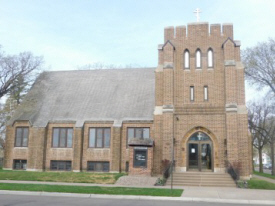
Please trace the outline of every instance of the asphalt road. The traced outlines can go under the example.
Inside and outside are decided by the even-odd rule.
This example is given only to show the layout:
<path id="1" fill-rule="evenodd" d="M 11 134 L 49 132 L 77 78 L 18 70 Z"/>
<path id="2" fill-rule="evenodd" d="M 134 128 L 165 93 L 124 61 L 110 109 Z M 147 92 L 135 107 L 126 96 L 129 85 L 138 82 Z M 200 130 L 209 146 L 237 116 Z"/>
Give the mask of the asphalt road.
<path id="1" fill-rule="evenodd" d="M 88 206 L 130 206 L 128 205 L 135 206 L 249 206 L 245 204 L 239 204 L 217 203 L 201 202 L 171 201 L 141 200 L 137 200 L 115 199 L 104 199 L 71 197 L 45 197 L 41 196 L 19 195 L 0 195 L 0 206 L 44 206 L 48 205 L 57 206 Z M 263 206 L 261 205 L 254 205 L 257 206 Z"/>

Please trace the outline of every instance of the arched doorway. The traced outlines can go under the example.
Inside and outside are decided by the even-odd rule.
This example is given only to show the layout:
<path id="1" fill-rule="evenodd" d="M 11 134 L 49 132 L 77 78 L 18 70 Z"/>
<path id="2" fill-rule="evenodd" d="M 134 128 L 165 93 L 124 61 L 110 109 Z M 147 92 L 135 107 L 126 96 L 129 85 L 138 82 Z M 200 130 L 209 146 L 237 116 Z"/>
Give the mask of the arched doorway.
<path id="1" fill-rule="evenodd" d="M 206 133 L 199 131 L 191 135 L 188 141 L 187 142 L 187 170 L 190 171 L 212 171 L 213 169 L 213 146 L 212 141 L 209 136 Z"/>

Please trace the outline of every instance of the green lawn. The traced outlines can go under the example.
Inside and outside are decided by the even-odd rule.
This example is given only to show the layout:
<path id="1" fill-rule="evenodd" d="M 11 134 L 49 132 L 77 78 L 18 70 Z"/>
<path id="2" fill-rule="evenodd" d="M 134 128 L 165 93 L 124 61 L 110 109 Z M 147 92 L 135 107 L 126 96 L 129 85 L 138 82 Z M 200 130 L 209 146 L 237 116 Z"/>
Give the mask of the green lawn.
<path id="1" fill-rule="evenodd" d="M 257 175 L 269 178 L 275 179 L 275 176 L 274 176 L 270 174 L 263 173 L 255 171 L 253 172 L 256 176 Z"/>
<path id="2" fill-rule="evenodd" d="M 72 193 L 95 194 L 100 194 L 123 195 L 132 195 L 155 196 L 165 196 L 180 197 L 183 191 L 182 189 L 174 189 L 173 188 L 172 193 L 170 189 L 148 188 L 141 188 L 119 187 L 110 187 L 88 186 L 72 186 L 54 185 L 32 184 L 25 184 L 5 183 L 0 183 L 0 190 L 31 191 L 36 191 L 53 192 Z"/>
<path id="3" fill-rule="evenodd" d="M 127 174 L 121 173 L 101 173 L 81 172 L 77 173 L 73 172 L 41 172 L 19 171 L 13 171 L 1 170 L 0 168 L 0 180 L 12 180 L 33 181 L 38 181 L 59 182 L 65 182 L 84 183 L 88 183 L 109 184 L 114 184 L 118 178 Z"/>
<path id="4" fill-rule="evenodd" d="M 271 190 L 275 190 L 275 184 L 273 183 L 268 182 L 266 181 L 253 178 L 252 179 L 247 181 L 248 183 L 248 188 L 251 189 L 262 189 Z"/>

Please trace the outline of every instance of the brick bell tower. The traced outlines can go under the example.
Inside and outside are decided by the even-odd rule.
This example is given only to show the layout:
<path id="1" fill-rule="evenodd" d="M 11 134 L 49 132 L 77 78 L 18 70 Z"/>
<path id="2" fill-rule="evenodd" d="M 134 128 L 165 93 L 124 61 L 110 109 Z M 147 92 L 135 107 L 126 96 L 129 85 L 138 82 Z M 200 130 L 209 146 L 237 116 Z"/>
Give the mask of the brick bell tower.
<path id="1" fill-rule="evenodd" d="M 168 27 L 164 28 L 164 44 L 158 45 L 158 65 L 155 72 L 155 101 L 154 124 L 155 149 L 154 152 L 154 173 L 161 173 L 163 169 L 162 160 L 172 160 L 172 155 L 174 152 L 175 166 L 176 171 L 185 172 L 194 168 L 194 170 L 203 171 L 203 145 L 198 142 L 198 153 L 195 160 L 191 159 L 190 146 L 189 142 L 192 135 L 197 134 L 202 134 L 207 136 L 209 140 L 209 155 L 208 170 L 214 172 L 226 172 L 227 163 L 229 162 L 237 166 L 240 171 L 240 175 L 244 178 L 250 178 L 252 165 L 251 164 L 251 141 L 248 134 L 247 113 L 245 102 L 244 75 L 244 68 L 241 62 L 240 55 L 240 42 L 235 40 L 233 36 L 233 24 L 211 24 L 198 22 L 196 23 L 191 23 L 186 26 Z M 198 167 L 193 167 L 193 162 Z"/>

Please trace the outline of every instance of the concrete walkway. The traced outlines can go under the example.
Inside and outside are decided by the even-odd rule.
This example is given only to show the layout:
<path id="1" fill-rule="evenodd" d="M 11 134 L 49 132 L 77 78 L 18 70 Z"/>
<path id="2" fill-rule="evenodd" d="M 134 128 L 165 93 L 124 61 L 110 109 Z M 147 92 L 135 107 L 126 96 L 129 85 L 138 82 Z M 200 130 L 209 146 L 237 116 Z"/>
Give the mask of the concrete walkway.
<path id="1" fill-rule="evenodd" d="M 273 179 L 261 176 L 253 174 L 253 177 L 259 179 L 264 180 L 268 182 L 273 183 L 275 184 L 275 179 Z"/>
<path id="2" fill-rule="evenodd" d="M 133 199 L 150 199 L 167 200 L 190 201 L 196 201 L 228 203 L 251 204 L 271 205 L 275 205 L 275 190 L 257 190 L 251 189 L 229 188 L 203 187 L 181 187 L 177 186 L 176 188 L 180 189 L 184 189 L 182 196 L 177 198 L 175 197 L 159 197 L 137 196 L 108 195 L 81 194 L 56 193 L 40 192 L 32 192 L 12 191 L 8 191 L 0 190 L 0 194 L 34 195 L 49 196 L 66 196 L 73 197 L 71 196 L 94 198 L 110 198 Z M 70 183 L 50 182 L 22 181 L 0 180 L 0 183 L 13 183 L 36 184 L 61 185 L 87 186 L 98 186 L 117 187 L 121 185 L 104 185 L 100 184 L 78 183 Z M 160 186 L 156 187 L 150 186 L 144 186 L 150 188 L 171 188 L 168 186 Z M 123 187 L 128 187 L 126 186 L 120 186 Z M 141 185 L 137 187 L 142 187 Z"/>

